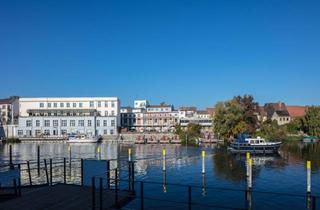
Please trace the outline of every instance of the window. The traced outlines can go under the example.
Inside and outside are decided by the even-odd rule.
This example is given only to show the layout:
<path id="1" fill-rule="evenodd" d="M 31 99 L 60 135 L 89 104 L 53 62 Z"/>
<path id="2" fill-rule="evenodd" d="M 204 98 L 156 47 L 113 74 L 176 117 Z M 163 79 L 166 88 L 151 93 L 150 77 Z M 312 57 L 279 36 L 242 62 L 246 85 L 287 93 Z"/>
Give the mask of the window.
<path id="1" fill-rule="evenodd" d="M 57 107 L 57 103 L 55 103 L 53 104 L 55 108 Z"/>
<path id="2" fill-rule="evenodd" d="M 115 113 L 112 109 L 111 115 L 114 116 L 115 114 Z"/>
<path id="3" fill-rule="evenodd" d="M 26 130 L 26 135 L 29 137 L 33 136 L 32 135 L 32 131 L 30 130 Z"/>
<path id="4" fill-rule="evenodd" d="M 105 107 L 108 107 L 108 103 L 109 102 L 105 101 Z"/>
<path id="5" fill-rule="evenodd" d="M 103 120 L 103 126 L 106 127 L 107 125 L 107 120 Z"/>
<path id="6" fill-rule="evenodd" d="M 40 127 L 40 120 L 36 120 L 36 127 Z"/>
<path id="7" fill-rule="evenodd" d="M 92 121 L 90 120 L 87 121 L 88 126 L 92 126 Z"/>
<path id="8" fill-rule="evenodd" d="M 67 125 L 67 120 L 61 120 L 61 125 L 62 127 L 66 127 Z"/>
<path id="9" fill-rule="evenodd" d="M 40 108 L 43 108 L 44 107 L 44 103 L 40 103 Z"/>
<path id="10" fill-rule="evenodd" d="M 64 107 L 64 103 L 60 103 L 60 107 Z"/>
<path id="11" fill-rule="evenodd" d="M 35 130 L 35 136 L 40 136 L 41 134 L 41 130 Z"/>
<path id="12" fill-rule="evenodd" d="M 110 135 L 113 135 L 114 134 L 114 130 L 112 128 L 110 131 Z"/>
<path id="13" fill-rule="evenodd" d="M 73 103 L 73 107 L 75 108 L 76 107 L 76 103 Z"/>
<path id="14" fill-rule="evenodd" d="M 111 105 L 112 108 L 116 107 L 115 106 L 114 102 L 112 102 Z"/>
<path id="15" fill-rule="evenodd" d="M 70 120 L 70 125 L 71 127 L 75 127 L 75 120 Z"/>
<path id="16" fill-rule="evenodd" d="M 115 120 L 111 120 L 111 126 L 115 126 Z"/>
<path id="17" fill-rule="evenodd" d="M 66 135 L 67 134 L 67 130 L 61 130 L 61 135 Z"/>
<path id="18" fill-rule="evenodd" d="M 18 130 L 18 136 L 23 136 L 23 130 Z"/>
<path id="19" fill-rule="evenodd" d="M 46 127 L 50 127 L 50 120 L 44 120 L 44 126 Z"/>
<path id="20" fill-rule="evenodd" d="M 94 107 L 94 103 L 95 102 L 91 101 L 90 100 L 89 105 L 91 108 Z"/>
<path id="21" fill-rule="evenodd" d="M 108 111 L 105 111 L 105 116 L 108 116 Z"/>
<path id="22" fill-rule="evenodd" d="M 70 102 L 66 103 L 66 105 L 69 109 L 70 106 L 70 103 L 68 103 Z"/>
<path id="23" fill-rule="evenodd" d="M 98 128 L 100 125 L 100 120 L 97 120 L 97 124 L 96 122 Z"/>
<path id="24" fill-rule="evenodd" d="M 58 127 L 58 120 L 53 120 L 53 125 L 54 127 Z"/>
<path id="25" fill-rule="evenodd" d="M 31 127 L 32 125 L 32 121 L 31 120 L 27 120 L 26 123 L 26 127 Z"/>
<path id="26" fill-rule="evenodd" d="M 98 101 L 98 107 L 101 107 L 101 101 Z"/>
<path id="27" fill-rule="evenodd" d="M 104 131 L 105 136 L 106 135 L 108 134 L 106 128 Z"/>
<path id="28" fill-rule="evenodd" d="M 47 103 L 47 107 L 50 108 L 51 108 L 51 103 Z"/>
<path id="29" fill-rule="evenodd" d="M 83 127 L 84 125 L 84 120 L 79 120 L 78 122 L 78 126 L 79 126 Z"/>
<path id="30" fill-rule="evenodd" d="M 46 135 L 50 135 L 50 130 L 44 130 L 44 134 Z"/>
<path id="31" fill-rule="evenodd" d="M 81 101 L 79 104 L 80 109 L 81 108 L 83 107 L 83 103 Z"/>

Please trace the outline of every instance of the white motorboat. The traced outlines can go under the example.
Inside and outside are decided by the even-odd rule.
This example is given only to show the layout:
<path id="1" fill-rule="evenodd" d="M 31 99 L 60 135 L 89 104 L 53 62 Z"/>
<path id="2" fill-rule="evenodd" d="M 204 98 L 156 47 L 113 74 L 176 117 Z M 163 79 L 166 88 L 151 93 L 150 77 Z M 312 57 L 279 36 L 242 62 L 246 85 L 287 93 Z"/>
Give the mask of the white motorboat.
<path id="1" fill-rule="evenodd" d="M 70 135 L 67 142 L 70 143 L 97 143 L 100 139 L 101 138 L 93 136 L 89 136 L 82 134 L 78 135 Z"/>

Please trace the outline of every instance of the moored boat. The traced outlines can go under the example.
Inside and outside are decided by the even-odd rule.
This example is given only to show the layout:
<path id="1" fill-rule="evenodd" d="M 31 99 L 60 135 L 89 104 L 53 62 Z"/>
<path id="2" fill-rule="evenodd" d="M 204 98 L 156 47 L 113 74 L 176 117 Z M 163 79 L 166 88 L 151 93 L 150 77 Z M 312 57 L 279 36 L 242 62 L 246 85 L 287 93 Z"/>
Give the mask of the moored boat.
<path id="1" fill-rule="evenodd" d="M 255 138 L 248 138 L 245 136 L 241 135 L 239 139 L 229 145 L 228 150 L 233 153 L 244 153 L 249 152 L 255 154 L 270 154 L 277 153 L 282 143 L 280 142 L 266 142 L 265 139 L 259 137 Z"/>
<path id="2" fill-rule="evenodd" d="M 99 137 L 91 136 L 93 137 L 82 134 L 79 134 L 81 135 L 70 135 L 67 142 L 70 143 L 95 143 L 99 142 L 100 138 Z"/>

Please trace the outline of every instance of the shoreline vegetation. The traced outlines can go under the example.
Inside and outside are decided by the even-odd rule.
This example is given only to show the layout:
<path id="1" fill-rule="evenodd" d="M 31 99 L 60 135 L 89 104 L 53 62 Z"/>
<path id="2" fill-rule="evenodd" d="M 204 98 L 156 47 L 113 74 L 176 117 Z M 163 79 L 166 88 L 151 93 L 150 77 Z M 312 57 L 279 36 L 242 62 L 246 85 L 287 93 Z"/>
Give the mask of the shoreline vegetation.
<path id="1" fill-rule="evenodd" d="M 246 133 L 254 137 L 260 136 L 268 141 L 298 141 L 304 139 L 302 138 L 307 135 L 320 137 L 320 106 L 309 106 L 304 117 L 296 118 L 292 119 L 288 124 L 282 125 L 278 125 L 277 121 L 271 121 L 270 119 L 264 120 L 262 116 L 260 116 L 259 104 L 255 101 L 253 96 L 249 95 L 245 95 L 243 96 L 236 96 L 229 100 L 222 102 L 218 102 L 215 107 L 214 127 L 212 131 L 226 141 L 234 140 L 242 133 Z"/>

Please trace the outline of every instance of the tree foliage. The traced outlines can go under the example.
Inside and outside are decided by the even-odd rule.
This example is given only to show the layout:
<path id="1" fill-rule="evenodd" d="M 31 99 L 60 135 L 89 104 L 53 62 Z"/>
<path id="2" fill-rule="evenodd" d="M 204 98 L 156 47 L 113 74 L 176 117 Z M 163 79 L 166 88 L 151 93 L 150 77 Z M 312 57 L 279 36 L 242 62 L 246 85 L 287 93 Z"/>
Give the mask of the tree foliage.
<path id="1" fill-rule="evenodd" d="M 311 106 L 313 107 L 309 107 L 304 118 L 303 122 L 303 126 L 304 131 L 310 135 L 315 136 L 320 136 L 320 106 Z"/>
<path id="2" fill-rule="evenodd" d="M 186 129 L 181 129 L 183 128 L 179 125 L 175 126 L 176 134 L 180 136 L 179 137 L 184 145 L 196 145 L 197 139 L 199 139 L 201 135 L 201 125 L 189 123 Z"/>
<path id="3" fill-rule="evenodd" d="M 218 137 L 227 138 L 232 138 L 236 137 L 241 133 L 246 132 L 252 135 L 255 131 L 257 126 L 257 121 L 258 103 L 254 101 L 253 97 L 249 95 L 244 95 L 243 97 L 237 96 L 232 99 L 228 101 L 222 102 L 217 103 L 215 107 L 216 108 L 215 112 L 214 123 L 214 132 L 220 136 Z"/>
<path id="4" fill-rule="evenodd" d="M 260 128 L 255 134 L 255 136 L 259 136 L 264 138 L 270 141 L 282 141 L 286 139 L 287 137 L 287 130 L 286 126 L 279 126 L 276 120 L 272 121 L 270 120 L 266 120 L 268 121 L 263 122 L 260 124 Z"/>

